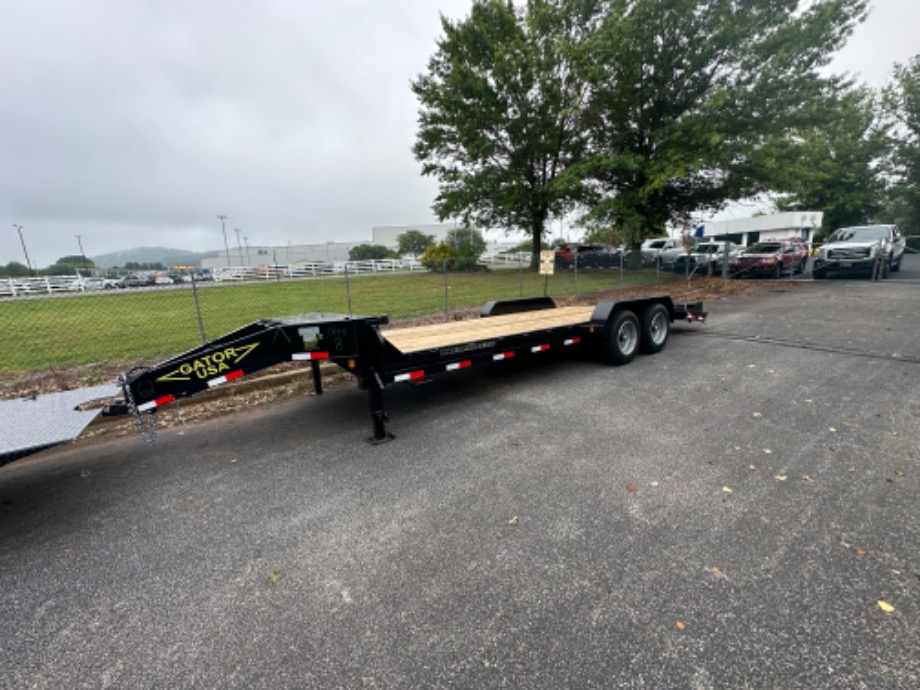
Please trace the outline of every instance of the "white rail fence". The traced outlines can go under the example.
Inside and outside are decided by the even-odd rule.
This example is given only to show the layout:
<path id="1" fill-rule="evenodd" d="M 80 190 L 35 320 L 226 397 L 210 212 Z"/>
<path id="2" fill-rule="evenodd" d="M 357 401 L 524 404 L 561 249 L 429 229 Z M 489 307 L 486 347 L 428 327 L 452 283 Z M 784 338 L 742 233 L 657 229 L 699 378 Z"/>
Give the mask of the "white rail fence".
<path id="1" fill-rule="evenodd" d="M 197 280 L 232 281 L 257 281 L 330 276 L 408 272 L 419 272 L 427 270 L 417 259 L 388 260 L 299 262 L 291 265 L 281 264 L 246 266 L 219 267 L 195 276 Z M 0 297 L 19 297 L 60 293 L 93 291 L 117 287 L 138 286 L 113 279 L 81 276 L 78 271 L 75 275 L 4 278 L 0 278 Z M 529 266 L 530 253 L 487 253 L 480 256 L 478 263 L 496 268 Z M 166 276 L 165 271 L 143 273 L 151 278 L 150 285 L 161 285 L 173 283 L 173 279 Z M 185 275 L 182 280 L 187 281 L 192 277 Z"/>

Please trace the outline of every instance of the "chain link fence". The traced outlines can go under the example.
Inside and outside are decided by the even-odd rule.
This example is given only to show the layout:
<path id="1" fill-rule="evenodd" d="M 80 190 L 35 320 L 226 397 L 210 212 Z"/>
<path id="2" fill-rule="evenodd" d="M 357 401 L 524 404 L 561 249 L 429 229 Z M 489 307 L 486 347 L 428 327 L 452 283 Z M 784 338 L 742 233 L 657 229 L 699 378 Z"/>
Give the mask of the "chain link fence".
<path id="1" fill-rule="evenodd" d="M 612 253 L 604 262 L 556 262 L 553 275 L 543 275 L 530 268 L 530 255 L 483 256 L 476 271 L 427 270 L 416 261 L 323 262 L 292 267 L 231 268 L 214 271 L 209 280 L 188 273 L 169 283 L 137 287 L 114 287 L 114 283 L 77 277 L 7 280 L 0 288 L 1 397 L 20 397 L 23 382 L 38 376 L 59 380 L 62 389 L 112 380 L 112 372 L 168 358 L 257 320 L 310 313 L 387 315 L 391 322 L 414 317 L 448 320 L 469 317 L 490 300 L 548 295 L 561 302 L 592 302 L 620 291 L 672 292 L 700 273 L 700 266 L 669 271 L 636 253 Z"/>

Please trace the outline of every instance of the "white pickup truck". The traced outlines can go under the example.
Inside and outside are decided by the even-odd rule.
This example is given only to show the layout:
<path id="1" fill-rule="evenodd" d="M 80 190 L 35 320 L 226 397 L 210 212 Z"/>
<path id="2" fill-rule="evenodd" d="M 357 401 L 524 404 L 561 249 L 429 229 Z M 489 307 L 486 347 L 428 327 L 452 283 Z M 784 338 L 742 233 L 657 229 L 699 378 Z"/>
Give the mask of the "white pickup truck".
<path id="1" fill-rule="evenodd" d="M 819 249 L 814 261 L 813 274 L 814 279 L 823 279 L 830 273 L 865 273 L 871 279 L 887 277 L 889 271 L 897 272 L 900 268 L 905 247 L 905 241 L 896 225 L 872 225 L 868 226 L 847 227 L 836 230 Z"/>

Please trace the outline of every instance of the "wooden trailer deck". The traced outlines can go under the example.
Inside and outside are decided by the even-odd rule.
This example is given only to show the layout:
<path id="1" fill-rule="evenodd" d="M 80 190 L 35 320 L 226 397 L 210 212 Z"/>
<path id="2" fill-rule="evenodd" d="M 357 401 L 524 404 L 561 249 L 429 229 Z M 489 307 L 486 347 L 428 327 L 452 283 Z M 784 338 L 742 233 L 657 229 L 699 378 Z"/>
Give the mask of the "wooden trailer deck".
<path id="1" fill-rule="evenodd" d="M 589 322 L 594 310 L 594 306 L 574 306 L 538 310 L 511 314 L 382 331 L 383 337 L 404 354 L 429 350 L 505 336 L 522 334 L 560 327 L 576 325 Z"/>

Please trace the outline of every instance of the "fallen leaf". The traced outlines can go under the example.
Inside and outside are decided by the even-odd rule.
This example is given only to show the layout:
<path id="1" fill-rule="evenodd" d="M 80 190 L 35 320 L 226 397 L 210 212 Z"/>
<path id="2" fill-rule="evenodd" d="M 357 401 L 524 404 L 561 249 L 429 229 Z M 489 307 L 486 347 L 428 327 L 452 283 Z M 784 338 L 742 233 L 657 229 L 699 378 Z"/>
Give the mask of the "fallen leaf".
<path id="1" fill-rule="evenodd" d="M 812 482 L 814 481 L 812 477 L 811 476 L 806 474 L 802 476 L 802 480 L 806 482 Z"/>
<path id="2" fill-rule="evenodd" d="M 626 487 L 628 491 L 633 492 L 637 492 L 640 490 L 639 489 L 636 485 L 632 484 L 628 484 Z"/>
<path id="3" fill-rule="evenodd" d="M 752 415 L 753 417 L 758 418 L 762 417 L 762 413 L 758 412 L 754 412 Z"/>
<path id="4" fill-rule="evenodd" d="M 787 475 L 783 475 L 779 474 L 775 475 L 774 479 L 778 481 L 786 481 L 787 479 Z"/>
<path id="5" fill-rule="evenodd" d="M 905 472 L 901 470 L 895 470 L 895 475 L 899 477 L 901 477 L 905 476 Z"/>
<path id="6" fill-rule="evenodd" d="M 276 584 L 284 575 L 283 571 L 278 570 L 274 570 L 267 578 L 268 583 L 272 585 Z"/>
<path id="7" fill-rule="evenodd" d="M 723 486 L 722 491 L 729 494 L 733 493 L 732 489 L 731 488 L 727 486 Z"/>
<path id="8" fill-rule="evenodd" d="M 836 434 L 837 430 L 835 427 L 831 426 L 830 428 L 829 426 L 829 431 Z"/>
<path id="9" fill-rule="evenodd" d="M 682 621 L 678 620 L 675 622 L 675 626 L 678 630 L 682 631 L 684 630 L 686 626 L 685 625 Z"/>
<path id="10" fill-rule="evenodd" d="M 885 601 L 879 600 L 877 603 L 879 608 L 883 610 L 883 611 L 887 613 L 893 613 L 896 609 L 892 605 Z"/>
<path id="11" fill-rule="evenodd" d="M 859 547 L 854 547 L 853 550 L 856 555 L 863 556 L 867 554 L 867 551 Z"/>
<path id="12" fill-rule="evenodd" d="M 519 524 L 519 520 L 517 516 L 514 516 L 507 521 L 509 525 L 515 526 Z"/>
<path id="13" fill-rule="evenodd" d="M 767 373 L 770 374 L 774 374 L 775 372 L 775 370 L 771 369 L 767 369 Z"/>
<path id="14" fill-rule="evenodd" d="M 719 576 L 723 575 L 722 574 L 722 572 L 720 568 L 716 566 L 713 566 L 707 569 L 714 575 Z"/>
<path id="15" fill-rule="evenodd" d="M 756 471 L 757 469 L 755 465 L 752 464 L 748 466 L 748 470 L 751 471 Z"/>

